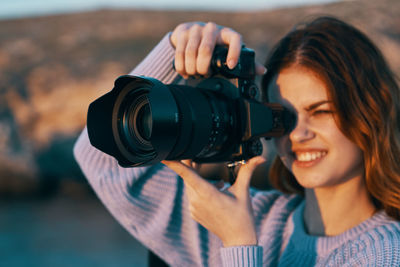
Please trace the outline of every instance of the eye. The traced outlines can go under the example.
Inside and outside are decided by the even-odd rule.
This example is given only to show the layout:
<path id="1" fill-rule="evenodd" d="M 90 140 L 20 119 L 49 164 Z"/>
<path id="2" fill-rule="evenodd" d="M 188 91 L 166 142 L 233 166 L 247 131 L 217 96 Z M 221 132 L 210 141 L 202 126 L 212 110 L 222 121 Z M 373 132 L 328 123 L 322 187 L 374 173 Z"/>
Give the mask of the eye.
<path id="1" fill-rule="evenodd" d="M 334 113 L 334 111 L 329 109 L 319 109 L 312 112 L 313 117 L 314 116 L 329 115 Z"/>

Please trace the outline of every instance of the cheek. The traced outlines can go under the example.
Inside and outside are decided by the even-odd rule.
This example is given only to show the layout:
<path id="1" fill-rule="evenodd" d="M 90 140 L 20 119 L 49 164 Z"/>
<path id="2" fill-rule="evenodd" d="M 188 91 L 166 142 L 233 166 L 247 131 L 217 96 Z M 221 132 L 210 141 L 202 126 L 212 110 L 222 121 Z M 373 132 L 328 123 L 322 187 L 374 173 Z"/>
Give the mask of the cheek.
<path id="1" fill-rule="evenodd" d="M 348 139 L 343 135 L 339 137 L 341 138 L 336 138 L 335 142 L 337 149 L 337 155 L 338 161 L 341 160 L 341 161 L 345 160 L 355 166 L 360 166 L 364 164 L 364 156 L 362 150 L 354 143 Z"/>

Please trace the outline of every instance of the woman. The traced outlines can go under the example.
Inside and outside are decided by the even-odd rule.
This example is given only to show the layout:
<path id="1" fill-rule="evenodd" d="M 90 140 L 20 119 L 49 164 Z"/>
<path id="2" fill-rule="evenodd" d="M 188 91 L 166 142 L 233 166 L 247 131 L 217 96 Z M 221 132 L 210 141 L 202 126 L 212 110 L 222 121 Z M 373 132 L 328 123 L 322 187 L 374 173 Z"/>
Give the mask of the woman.
<path id="1" fill-rule="evenodd" d="M 250 178 L 256 166 L 265 160 L 260 157 L 253 158 L 240 168 L 236 182 L 229 188 L 219 189 L 201 178 L 189 162 L 168 161 L 149 167 L 125 169 L 118 167 L 116 161 L 90 146 L 85 130 L 75 146 L 75 155 L 88 179 L 100 198 L 113 214 L 128 231 L 171 265 L 178 266 L 400 266 L 400 175 L 398 155 L 399 149 L 399 88 L 379 51 L 362 33 L 345 23 L 333 18 L 320 18 L 293 30 L 278 43 L 266 63 L 267 72 L 261 81 L 268 101 L 280 103 L 297 115 L 296 126 L 290 133 L 273 141 L 279 155 L 271 168 L 270 179 L 278 190 L 266 192 L 249 189 Z M 166 83 L 197 74 L 206 75 L 215 43 L 229 45 L 227 64 L 232 68 L 236 65 L 242 43 L 241 36 L 233 30 L 210 23 L 186 23 L 178 26 L 171 35 L 167 35 L 132 73 L 155 77 Z M 174 57 L 176 72 L 170 68 Z M 258 65 L 258 72 L 263 73 L 264 69 Z"/>

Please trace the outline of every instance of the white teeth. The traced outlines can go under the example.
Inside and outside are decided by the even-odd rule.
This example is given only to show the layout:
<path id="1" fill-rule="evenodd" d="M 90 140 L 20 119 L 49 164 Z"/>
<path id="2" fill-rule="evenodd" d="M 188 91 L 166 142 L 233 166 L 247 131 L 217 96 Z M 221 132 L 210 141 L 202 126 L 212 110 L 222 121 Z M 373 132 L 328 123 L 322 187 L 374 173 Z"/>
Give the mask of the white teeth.
<path id="1" fill-rule="evenodd" d="M 327 154 L 326 153 L 325 151 L 322 152 L 312 152 L 296 153 L 297 160 L 300 161 L 304 162 L 308 161 L 312 161 L 322 157 Z"/>

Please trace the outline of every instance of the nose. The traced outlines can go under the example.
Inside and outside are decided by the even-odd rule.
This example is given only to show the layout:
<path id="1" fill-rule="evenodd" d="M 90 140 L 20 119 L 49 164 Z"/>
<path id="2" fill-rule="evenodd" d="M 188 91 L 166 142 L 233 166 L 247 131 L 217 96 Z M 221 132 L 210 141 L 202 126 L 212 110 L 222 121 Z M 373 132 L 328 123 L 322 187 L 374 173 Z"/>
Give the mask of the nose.
<path id="1" fill-rule="evenodd" d="M 311 129 L 309 124 L 306 118 L 302 118 L 302 116 L 298 116 L 296 124 L 294 128 L 290 133 L 289 135 L 290 139 L 292 142 L 303 143 L 313 138 L 314 138 L 315 134 L 313 130 Z"/>

